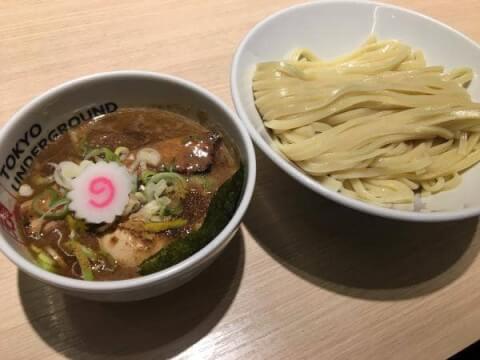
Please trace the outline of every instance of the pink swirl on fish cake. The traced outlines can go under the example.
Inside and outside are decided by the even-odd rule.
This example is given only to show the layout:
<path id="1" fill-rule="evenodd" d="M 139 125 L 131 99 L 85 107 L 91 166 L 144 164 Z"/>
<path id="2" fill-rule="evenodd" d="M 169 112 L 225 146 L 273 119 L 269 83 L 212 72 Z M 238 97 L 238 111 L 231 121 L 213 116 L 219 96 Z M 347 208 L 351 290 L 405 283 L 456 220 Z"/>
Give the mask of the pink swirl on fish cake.
<path id="1" fill-rule="evenodd" d="M 103 208 L 107 207 L 111 204 L 115 197 L 116 191 L 113 181 L 105 176 L 100 176 L 92 179 L 89 185 L 89 194 L 93 196 L 89 199 L 89 203 L 94 207 L 99 208 Z"/>

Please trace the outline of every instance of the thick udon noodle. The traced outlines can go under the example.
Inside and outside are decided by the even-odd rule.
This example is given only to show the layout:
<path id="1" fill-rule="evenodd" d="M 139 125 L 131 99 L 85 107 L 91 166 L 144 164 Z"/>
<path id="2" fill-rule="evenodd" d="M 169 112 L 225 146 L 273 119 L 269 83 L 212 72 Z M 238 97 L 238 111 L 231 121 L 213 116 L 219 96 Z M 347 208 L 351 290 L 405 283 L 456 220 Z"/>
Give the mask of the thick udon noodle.
<path id="1" fill-rule="evenodd" d="M 440 66 L 427 66 L 422 53 L 394 40 L 378 41 L 372 37 L 353 53 L 328 61 L 321 60 L 307 49 L 296 49 L 287 60 L 258 64 L 253 81 L 255 103 L 263 118 L 265 126 L 272 131 L 279 149 L 306 172 L 328 187 L 355 198 L 385 206 L 393 204 L 412 204 L 416 193 L 427 195 L 454 188 L 461 182 L 460 173 L 480 161 L 480 104 L 472 102 L 465 87 L 473 78 L 471 69 L 461 68 L 447 72 Z"/>

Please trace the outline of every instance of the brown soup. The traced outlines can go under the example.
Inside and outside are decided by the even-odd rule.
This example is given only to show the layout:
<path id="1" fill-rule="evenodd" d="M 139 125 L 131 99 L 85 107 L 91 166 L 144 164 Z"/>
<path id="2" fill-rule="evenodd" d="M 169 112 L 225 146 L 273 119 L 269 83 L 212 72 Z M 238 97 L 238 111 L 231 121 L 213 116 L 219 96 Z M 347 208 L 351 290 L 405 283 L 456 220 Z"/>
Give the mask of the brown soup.
<path id="1" fill-rule="evenodd" d="M 125 279 L 139 276 L 139 268 L 144 261 L 177 241 L 181 241 L 202 227 L 212 198 L 220 187 L 237 172 L 240 166 L 236 153 L 220 132 L 176 113 L 155 108 L 124 108 L 81 125 L 60 137 L 46 148 L 38 157 L 18 196 L 19 220 L 25 241 L 38 265 L 47 270 L 66 276 L 88 280 L 110 280 Z M 106 171 L 112 163 L 117 172 L 107 173 L 115 183 L 117 174 L 127 176 L 132 185 L 122 196 L 126 199 L 121 208 L 121 213 L 109 214 L 115 218 L 109 222 L 95 217 L 75 203 L 82 203 L 81 193 L 80 185 L 87 172 Z M 108 208 L 103 210 L 102 214 L 109 212 Z"/>

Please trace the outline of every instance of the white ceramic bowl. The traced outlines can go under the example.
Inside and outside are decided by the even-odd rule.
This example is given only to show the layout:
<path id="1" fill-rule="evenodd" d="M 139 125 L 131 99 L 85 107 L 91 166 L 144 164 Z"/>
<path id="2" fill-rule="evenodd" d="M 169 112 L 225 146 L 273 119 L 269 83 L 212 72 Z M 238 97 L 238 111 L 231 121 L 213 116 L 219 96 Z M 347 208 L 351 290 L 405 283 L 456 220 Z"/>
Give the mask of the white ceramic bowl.
<path id="1" fill-rule="evenodd" d="M 412 11 L 389 5 L 371 2 L 344 0 L 314 2 L 292 7 L 272 15 L 255 26 L 242 41 L 234 56 L 231 72 L 231 90 L 234 104 L 240 117 L 245 123 L 254 141 L 266 155 L 288 174 L 308 188 L 332 200 L 349 207 L 371 214 L 397 219 L 413 221 L 447 221 L 480 215 L 480 192 L 477 187 L 480 182 L 480 165 L 475 166 L 464 174 L 462 184 L 456 189 L 429 197 L 425 202 L 428 212 L 407 211 L 383 208 L 350 198 L 330 190 L 321 185 L 303 172 L 272 147 L 272 139 L 264 127 L 255 106 L 251 86 L 251 81 L 255 66 L 259 62 L 283 59 L 295 47 L 307 47 L 323 58 L 331 58 L 351 51 L 363 43 L 370 33 L 374 33 L 381 39 L 397 39 L 423 51 L 429 64 L 439 64 L 449 68 L 461 66 L 471 67 L 476 74 L 480 74 L 480 47 L 473 41 L 457 31 L 433 19 Z M 480 81 L 476 75 L 469 89 L 473 99 L 480 101 Z"/>
<path id="2" fill-rule="evenodd" d="M 245 127 L 233 112 L 218 98 L 206 90 L 190 82 L 171 76 L 139 71 L 122 71 L 94 75 L 67 82 L 47 92 L 33 100 L 14 115 L 1 131 L 0 140 L 0 250 L 24 272 L 46 283 L 61 289 L 68 293 L 85 298 L 106 301 L 126 301 L 142 299 L 162 293 L 183 284 L 197 274 L 215 259 L 235 234 L 251 199 L 255 183 L 256 163 L 253 146 Z M 30 163 L 30 157 L 37 153 L 39 142 L 50 137 L 60 130 L 61 124 L 74 125 L 81 114 L 87 113 L 87 109 L 104 107 L 107 111 L 125 106 L 151 106 L 153 105 L 174 105 L 178 107 L 190 109 L 190 113 L 205 112 L 213 123 L 217 124 L 236 146 L 246 169 L 244 189 L 236 213 L 221 233 L 206 246 L 197 253 L 180 263 L 157 273 L 133 279 L 101 282 L 90 282 L 66 277 L 47 272 L 31 262 L 30 256 L 19 240 L 14 219 L 14 174 L 20 171 L 21 164 Z"/>

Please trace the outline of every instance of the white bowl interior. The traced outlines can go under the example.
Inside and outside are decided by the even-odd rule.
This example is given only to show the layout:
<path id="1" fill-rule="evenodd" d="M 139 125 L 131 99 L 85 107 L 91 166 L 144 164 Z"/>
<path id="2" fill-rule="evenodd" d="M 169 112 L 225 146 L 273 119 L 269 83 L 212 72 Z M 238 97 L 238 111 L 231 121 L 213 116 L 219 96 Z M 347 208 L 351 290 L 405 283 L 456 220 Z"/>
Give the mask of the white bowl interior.
<path id="1" fill-rule="evenodd" d="M 248 133 L 233 112 L 226 107 L 221 101 L 206 91 L 186 81 L 169 76 L 137 71 L 128 71 L 94 75 L 67 83 L 51 90 L 28 104 L 13 117 L 2 130 L 0 137 L 0 165 L 5 173 L 0 176 L 0 249 L 24 271 L 42 280 L 71 292 L 79 291 L 86 297 L 111 300 L 128 300 L 151 296 L 148 292 L 117 296 L 112 293 L 134 290 L 147 285 L 151 287 L 152 283 L 164 281 L 163 288 L 167 290 L 180 284 L 191 277 L 199 268 L 213 259 L 232 237 L 238 227 L 252 195 L 255 175 L 255 156 Z M 236 214 L 224 231 L 203 249 L 183 262 L 161 272 L 143 277 L 126 280 L 102 282 L 90 282 L 73 279 L 49 273 L 31 263 L 31 258 L 22 243 L 14 223 L 16 183 L 15 178 L 25 160 L 38 150 L 41 141 L 50 142 L 49 136 L 83 121 L 82 117 L 87 119 L 94 110 L 107 112 L 127 106 L 161 106 L 170 107 L 192 117 L 208 118 L 208 122 L 219 128 L 235 146 L 247 171 L 244 192 Z M 12 160 L 16 155 L 11 150 L 16 147 L 20 150 L 19 159 Z M 94 296 L 95 292 L 100 293 L 99 297 Z"/>
<path id="2" fill-rule="evenodd" d="M 329 190 L 306 175 L 295 165 L 271 147 L 272 139 L 262 124 L 262 120 L 255 107 L 251 86 L 251 81 L 255 66 L 259 62 L 283 59 L 294 48 L 303 47 L 313 50 L 319 57 L 328 59 L 352 51 L 363 43 L 370 34 L 375 34 L 380 39 L 397 39 L 423 51 L 429 65 L 443 65 L 447 69 L 464 66 L 472 68 L 476 74 L 468 90 L 474 100 L 480 100 L 480 82 L 478 78 L 480 71 L 480 46 L 460 33 L 437 21 L 417 13 L 393 6 L 370 2 L 348 1 L 322 1 L 295 6 L 275 14 L 260 23 L 250 31 L 237 50 L 232 66 L 231 81 L 233 101 L 241 119 L 245 121 L 256 144 L 280 167 L 299 181 L 313 190 L 335 201 L 356 209 L 378 215 L 406 220 L 431 221 L 452 220 L 480 214 L 480 192 L 476 191 L 476 186 L 480 181 L 480 168 L 478 164 L 464 174 L 462 184 L 456 189 L 425 198 L 425 208 L 419 212 L 382 208 L 355 200 Z"/>

